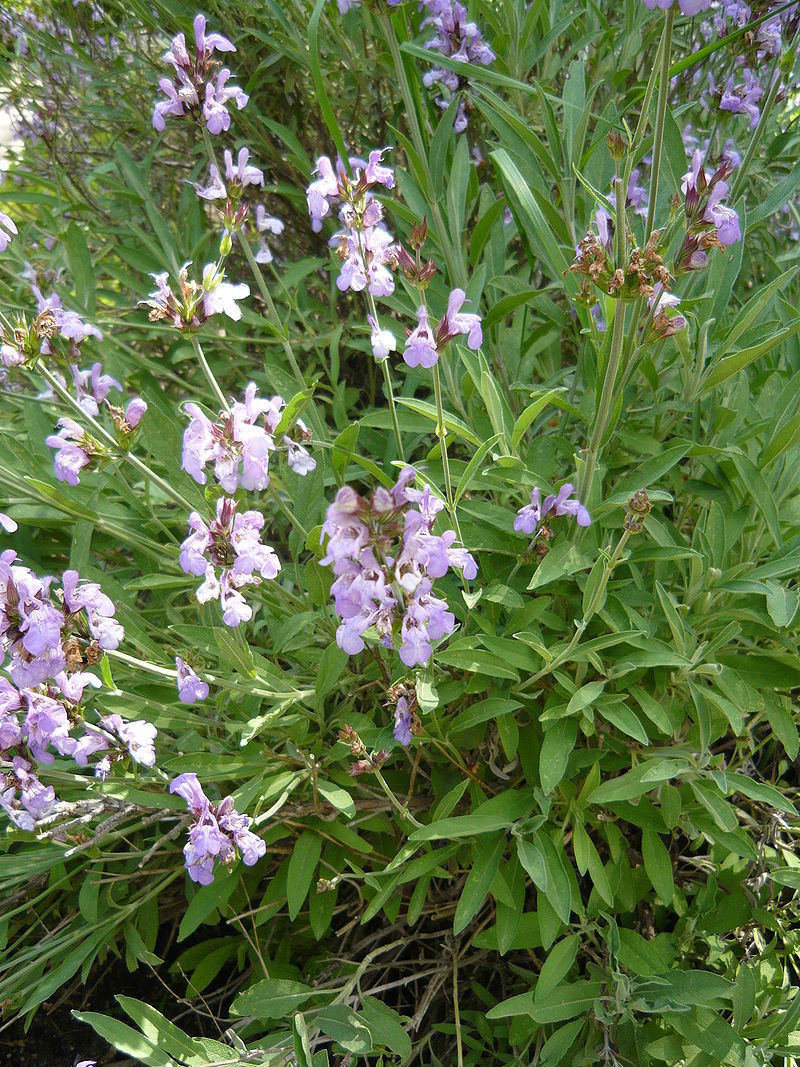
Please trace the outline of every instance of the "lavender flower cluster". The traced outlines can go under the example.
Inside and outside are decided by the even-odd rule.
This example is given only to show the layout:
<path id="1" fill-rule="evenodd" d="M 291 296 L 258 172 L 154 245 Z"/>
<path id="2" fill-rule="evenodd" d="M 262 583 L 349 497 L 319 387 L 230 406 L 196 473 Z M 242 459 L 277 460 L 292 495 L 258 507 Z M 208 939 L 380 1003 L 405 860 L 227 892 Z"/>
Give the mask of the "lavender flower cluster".
<path id="1" fill-rule="evenodd" d="M 249 97 L 237 86 L 228 84 L 231 74 L 227 67 L 217 70 L 220 62 L 214 58 L 216 52 L 224 53 L 235 52 L 236 48 L 228 38 L 216 33 L 206 34 L 207 19 L 199 13 L 194 21 L 195 49 L 190 55 L 184 34 L 180 33 L 173 38 L 170 49 L 162 57 L 175 68 L 172 79 L 162 78 L 158 85 L 166 97 L 156 103 L 153 114 L 153 127 L 158 131 L 164 131 L 166 117 L 189 115 L 206 126 L 210 134 L 218 134 L 230 128 L 229 104 L 233 102 L 240 111 L 246 106 Z"/>
<path id="2" fill-rule="evenodd" d="M 114 763 L 127 756 L 143 766 L 154 766 L 156 728 L 144 720 L 128 721 L 118 714 L 99 716 L 96 723 L 86 722 L 85 690 L 100 687 L 100 679 L 82 667 L 98 662 L 104 651 L 117 649 L 125 632 L 115 617 L 115 605 L 96 582 L 82 582 L 75 570 L 64 571 L 60 588 L 52 589 L 53 578 L 41 578 L 18 562 L 13 549 L 0 554 L 0 650 L 11 659 L 7 668 L 10 679 L 0 676 L 0 804 L 16 827 L 30 831 L 57 806 L 55 789 L 40 782 L 34 764 L 53 764 L 55 754 L 72 758 L 79 767 L 86 767 L 91 754 L 104 753 L 95 766 L 95 776 L 104 780 Z M 9 519 L 3 526 L 16 525 Z"/>
<path id="3" fill-rule="evenodd" d="M 422 0 L 429 14 L 422 22 L 422 28 L 431 27 L 435 34 L 426 42 L 425 47 L 444 56 L 462 63 L 488 65 L 494 62 L 496 56 L 483 39 L 481 32 L 476 23 L 468 20 L 466 6 L 453 0 Z M 437 86 L 443 93 L 435 102 L 445 111 L 467 84 L 467 80 L 444 66 L 436 66 L 424 75 L 423 82 L 426 87 Z M 454 129 L 457 134 L 465 131 L 469 122 L 464 95 L 458 99 L 454 121 Z"/>
<path id="4" fill-rule="evenodd" d="M 177 794 L 186 800 L 192 819 L 188 841 L 184 849 L 186 867 L 190 878 L 201 885 L 210 885 L 214 879 L 214 867 L 217 862 L 229 866 L 235 861 L 237 850 L 246 866 L 252 866 L 266 853 L 265 842 L 249 829 L 252 820 L 237 811 L 230 795 L 215 805 L 207 798 L 195 773 L 183 773 L 170 783 L 170 793 Z"/>
<path id="5" fill-rule="evenodd" d="M 275 436 L 285 403 L 281 397 L 258 398 L 255 382 L 247 386 L 243 402 L 236 402 L 213 423 L 195 403 L 186 404 L 190 422 L 184 434 L 182 467 L 200 484 L 207 484 L 206 466 L 213 465 L 214 477 L 225 494 L 217 500 L 216 517 L 208 525 L 196 511 L 189 519 L 190 533 L 181 546 L 180 563 L 185 572 L 205 578 L 195 595 L 201 604 L 217 598 L 220 602 L 225 623 L 233 627 L 252 617 L 252 611 L 239 591 L 244 585 L 257 585 L 264 579 L 274 579 L 280 571 L 280 561 L 272 548 L 263 544 L 260 539 L 265 520 L 261 513 L 253 510 L 237 513 L 237 502 L 231 498 L 239 488 L 262 492 L 270 485 L 269 456 L 280 448 L 286 450 L 288 466 L 303 477 L 315 469 L 317 463 L 301 443 L 284 434 L 279 444 Z M 295 431 L 305 440 L 309 435 L 308 427 L 298 418 Z"/>
<path id="6" fill-rule="evenodd" d="M 321 537 L 328 537 L 323 565 L 331 565 L 335 576 L 331 591 L 341 623 L 337 630 L 337 644 L 351 656 L 365 649 L 364 633 L 372 626 L 384 646 L 392 649 L 399 615 L 400 658 L 409 667 L 427 662 L 433 652 L 433 642 L 452 634 L 456 622 L 445 601 L 433 595 L 433 581 L 444 576 L 450 568 L 460 571 L 466 580 L 477 576 L 477 565 L 469 552 L 453 545 L 457 534 L 449 529 L 438 535 L 431 533 L 437 515 L 445 505 L 427 487 L 421 491 L 410 487 L 416 473 L 413 467 L 406 467 L 391 490 L 379 486 L 367 501 L 350 486 L 342 487 L 328 510 Z"/>

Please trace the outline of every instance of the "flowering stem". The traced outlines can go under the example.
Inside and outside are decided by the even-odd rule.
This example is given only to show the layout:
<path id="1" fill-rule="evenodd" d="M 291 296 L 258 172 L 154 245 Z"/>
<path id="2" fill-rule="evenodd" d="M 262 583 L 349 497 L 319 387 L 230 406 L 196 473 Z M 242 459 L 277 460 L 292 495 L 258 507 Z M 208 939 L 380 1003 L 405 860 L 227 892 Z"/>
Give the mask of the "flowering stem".
<path id="1" fill-rule="evenodd" d="M 730 202 L 734 204 L 741 191 L 748 171 L 763 136 L 772 108 L 775 103 L 781 84 L 781 80 L 777 71 L 777 67 L 780 57 L 780 53 L 773 63 L 770 74 L 771 83 L 767 98 L 762 108 L 758 123 L 753 133 L 740 166 L 737 171 L 730 193 Z"/>
<path id="2" fill-rule="evenodd" d="M 404 454 L 395 400 L 389 367 L 389 360 L 387 355 L 381 362 L 387 396 L 389 404 L 399 460 L 404 461 Z M 374 297 L 368 288 L 366 294 L 369 311 L 377 327 L 379 319 Z M 358 234 L 359 248 L 365 268 L 366 270 L 366 262 L 361 235 Z"/>
<path id="3" fill-rule="evenodd" d="M 656 207 L 666 114 L 670 84 L 670 56 L 675 7 L 674 3 L 666 12 L 661 45 L 661 65 L 659 77 L 659 88 L 652 157 L 652 165 L 647 218 L 645 229 L 645 242 L 648 240 L 652 231 Z"/>
<path id="4" fill-rule="evenodd" d="M 433 367 L 433 377 L 434 389 L 437 411 L 437 436 L 439 437 L 448 510 L 454 525 L 459 541 L 461 541 L 461 534 L 456 513 L 453 495 L 446 440 L 446 431 L 443 414 L 440 373 L 437 360 Z"/>
<path id="5" fill-rule="evenodd" d="M 115 453 L 122 456 L 143 475 L 154 483 L 170 498 L 188 512 L 194 510 L 191 504 L 167 482 L 155 473 L 151 468 L 132 453 L 121 448 L 119 444 L 96 419 L 86 413 L 80 405 L 43 364 L 39 363 L 36 369 L 55 391 L 91 428 L 95 435 L 113 449 Z"/>
<path id="6" fill-rule="evenodd" d="M 613 553 L 606 563 L 600 582 L 591 599 L 581 620 L 576 626 L 576 631 L 566 648 L 561 652 L 541 670 L 531 677 L 528 682 L 524 683 L 517 692 L 522 692 L 546 675 L 551 673 L 567 660 L 578 644 L 594 615 L 602 603 L 608 583 L 621 557 L 623 551 L 632 533 L 631 529 L 625 528 Z"/>
<path id="7" fill-rule="evenodd" d="M 626 306 L 621 300 L 617 300 L 614 318 L 609 355 L 599 404 L 597 410 L 578 495 L 579 499 L 585 504 L 588 500 L 598 456 L 611 412 L 614 398 L 614 388 L 618 374 L 623 345 L 626 314 Z M 624 270 L 626 251 L 626 222 L 625 201 L 626 191 L 621 178 L 616 178 L 615 185 L 616 216 L 615 231 L 617 266 Z"/>
<path id="8" fill-rule="evenodd" d="M 288 508 L 281 499 L 277 490 L 277 486 L 274 485 L 274 476 L 273 479 L 273 498 L 279 509 L 284 515 L 303 537 L 305 543 L 308 539 L 309 533 L 302 524 Z"/>
<path id="9" fill-rule="evenodd" d="M 430 174 L 425 146 L 412 93 L 408 80 L 393 23 L 388 13 L 380 9 L 377 16 L 383 30 L 383 36 L 390 49 L 402 95 L 408 124 L 419 159 L 430 185 Z M 460 245 L 453 247 L 438 204 L 431 193 L 428 204 L 447 265 L 449 275 L 455 284 L 463 288 L 466 284 L 467 276 Z"/>
<path id="10" fill-rule="evenodd" d="M 393 427 L 399 459 L 404 462 L 404 455 L 398 418 L 389 368 L 389 359 L 385 358 L 381 363 L 387 395 L 389 402 L 390 409 Z"/>
<path id="11" fill-rule="evenodd" d="M 278 316 L 277 310 L 268 289 L 262 272 L 253 255 L 252 250 L 244 232 L 239 231 L 238 237 L 246 258 L 255 278 L 259 291 L 267 306 L 268 313 L 272 318 L 272 323 L 281 340 L 287 360 L 295 378 L 302 389 L 306 389 L 307 385 L 297 362 L 286 328 Z M 327 436 L 325 426 L 317 411 L 313 397 L 310 403 L 309 416 L 319 436 L 324 440 Z"/>
<path id="12" fill-rule="evenodd" d="M 190 339 L 195 353 L 208 383 L 215 395 L 220 405 L 220 410 L 225 412 L 226 415 L 230 415 L 231 411 L 228 402 L 217 381 L 208 363 L 202 349 L 196 336 L 192 334 Z"/>
<path id="13" fill-rule="evenodd" d="M 280 338 L 288 362 L 293 374 L 301 389 L 306 389 L 306 383 L 296 359 L 288 332 L 279 316 L 260 267 L 256 261 L 244 230 L 240 229 L 237 234 L 239 241 L 255 280 L 260 293 L 267 307 L 268 314 L 272 318 L 267 320 Z M 309 412 L 309 416 L 319 437 L 323 439 L 327 438 L 325 425 L 317 411 L 312 397 Z M 218 168 L 215 152 L 207 127 L 203 125 L 202 130 L 203 140 L 210 163 Z"/>
<path id="14" fill-rule="evenodd" d="M 402 805 L 392 791 L 388 784 L 379 770 L 374 769 L 373 772 L 376 779 L 392 805 L 402 817 L 410 821 L 415 827 L 420 828 L 423 824 L 416 819 L 407 808 Z"/>

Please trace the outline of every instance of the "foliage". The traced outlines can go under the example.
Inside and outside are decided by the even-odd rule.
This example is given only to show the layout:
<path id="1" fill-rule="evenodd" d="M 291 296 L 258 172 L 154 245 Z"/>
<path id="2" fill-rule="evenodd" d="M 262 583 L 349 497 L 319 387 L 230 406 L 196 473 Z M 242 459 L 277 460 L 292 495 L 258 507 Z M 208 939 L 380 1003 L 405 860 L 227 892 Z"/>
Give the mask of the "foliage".
<path id="1" fill-rule="evenodd" d="M 176 1005 L 127 998 L 78 1015 L 121 1052 L 144 1064 L 671 1064 L 782 1065 L 798 1055 L 796 794 L 800 525 L 799 315 L 795 241 L 798 138 L 792 96 L 796 29 L 790 4 L 775 67 L 789 91 L 765 78 L 759 122 L 720 110 L 706 79 L 723 86 L 753 41 L 730 25 L 702 47 L 702 21 L 642 6 L 502 0 L 470 6 L 497 59 L 484 64 L 436 54 L 435 66 L 459 76 L 456 97 L 422 82 L 434 61 L 417 6 L 251 3 L 208 4 L 209 28 L 234 40 L 230 65 L 249 100 L 211 150 L 245 145 L 267 178 L 262 199 L 284 226 L 259 283 L 240 237 L 221 245 L 228 279 L 251 284 L 240 320 L 213 316 L 195 333 L 147 315 L 152 276 L 192 261 L 195 280 L 220 249 L 220 213 L 192 188 L 208 181 L 208 133 L 175 116 L 157 136 L 150 123 L 170 37 L 190 30 L 195 9 L 179 0 L 52 2 L 29 10 L 23 38 L 2 21 L 3 89 L 22 131 L 0 193 L 20 232 L 0 258 L 0 290 L 6 343 L 20 314 L 36 316 L 31 279 L 103 332 L 80 346 L 148 409 L 128 438 L 98 415 L 111 440 L 72 486 L 56 479 L 46 438 L 69 409 L 46 354 L 5 372 L 0 410 L 0 500 L 19 528 L 7 542 L 37 575 L 76 570 L 113 599 L 125 640 L 97 655 L 98 688 L 81 712 L 151 722 L 159 730 L 152 769 L 123 754 L 103 781 L 62 754 L 37 771 L 61 805 L 31 831 L 8 823 L 0 840 L 0 1003 L 33 1026 L 42 1004 L 118 956 L 130 970 L 147 966 L 198 1015 L 181 1029 L 167 1020 Z M 452 570 L 435 583 L 456 623 L 428 662 L 409 667 L 369 629 L 358 655 L 340 649 L 321 526 L 338 489 L 350 485 L 365 498 L 398 475 L 406 459 L 446 505 L 435 532 L 453 527 L 479 566 L 475 581 Z M 305 193 L 317 158 L 343 144 L 357 157 L 388 144 L 397 187 L 378 189 L 389 229 L 408 248 L 413 225 L 428 222 L 423 254 L 439 267 L 425 295 L 436 320 L 459 287 L 482 318 L 483 346 L 451 339 L 434 370 L 374 360 L 363 294 L 336 289 L 339 261 L 309 224 Z M 211 521 L 222 489 L 193 480 L 181 465 L 187 400 L 212 416 L 250 382 L 288 402 L 274 442 L 307 420 L 315 469 L 304 477 L 274 460 L 268 489 L 234 495 L 266 516 L 264 539 L 282 561 L 279 577 L 244 589 L 254 618 L 226 627 L 217 602 L 196 602 L 197 578 L 178 563 L 191 509 Z M 732 137 L 742 162 L 727 180 L 743 239 L 708 249 L 708 266 L 672 278 L 686 324 L 650 335 L 645 294 L 620 301 L 568 270 L 599 206 L 624 217 L 609 199 L 613 177 L 638 167 L 674 266 L 683 241 L 687 123 L 717 161 Z M 267 847 L 251 867 L 232 857 L 203 887 L 185 877 L 181 852 L 192 817 L 169 781 L 194 772 L 213 806 L 229 795 Z M 558 515 L 538 538 L 513 530 L 518 509 L 572 481 L 593 521 Z M 419 293 L 400 269 L 379 308 L 400 343 L 416 323 Z M 175 656 L 183 657 L 211 689 L 205 702 L 184 704 L 176 692 Z M 631 208 L 607 255 L 644 246 L 652 225 Z M 399 685 L 417 711 L 407 747 L 392 734 Z M 669 25 L 669 95 L 658 88 Z M 461 100 L 469 125 L 455 133 Z"/>

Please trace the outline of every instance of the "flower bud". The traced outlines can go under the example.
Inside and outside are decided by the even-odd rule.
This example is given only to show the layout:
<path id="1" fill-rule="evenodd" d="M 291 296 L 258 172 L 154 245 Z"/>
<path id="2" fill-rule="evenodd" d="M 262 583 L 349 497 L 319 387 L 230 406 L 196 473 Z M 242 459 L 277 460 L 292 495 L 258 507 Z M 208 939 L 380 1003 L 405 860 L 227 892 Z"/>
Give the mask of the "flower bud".
<path id="1" fill-rule="evenodd" d="M 411 230 L 409 238 L 409 245 L 415 251 L 419 251 L 422 247 L 427 237 L 427 233 L 428 229 L 426 215 L 420 222 L 415 222 Z"/>
<path id="2" fill-rule="evenodd" d="M 610 131 L 606 138 L 606 142 L 609 153 L 615 161 L 622 159 L 626 150 L 626 143 L 622 136 L 616 131 Z"/>

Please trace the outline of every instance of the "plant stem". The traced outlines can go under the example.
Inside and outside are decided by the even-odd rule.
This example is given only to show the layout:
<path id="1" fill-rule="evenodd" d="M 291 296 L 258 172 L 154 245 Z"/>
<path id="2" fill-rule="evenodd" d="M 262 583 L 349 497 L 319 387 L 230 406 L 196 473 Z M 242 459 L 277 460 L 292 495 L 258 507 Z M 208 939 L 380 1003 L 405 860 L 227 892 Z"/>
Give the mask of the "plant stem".
<path id="1" fill-rule="evenodd" d="M 267 322 L 280 338 L 287 361 L 298 384 L 302 390 L 308 388 L 296 359 L 288 332 L 278 313 L 259 265 L 256 261 L 244 230 L 239 229 L 237 236 L 260 293 L 267 307 L 268 317 Z M 316 409 L 313 396 L 310 403 L 309 416 L 320 439 L 328 439 L 325 425 Z M 207 128 L 203 124 L 202 131 L 204 145 L 210 163 L 218 167 L 215 152 Z"/>
<path id="2" fill-rule="evenodd" d="M 458 540 L 462 540 L 454 503 L 446 440 L 446 430 L 444 422 L 442 402 L 441 383 L 438 362 L 433 366 L 433 379 L 437 413 L 437 436 L 439 437 L 448 510 L 454 525 Z"/>
<path id="3" fill-rule="evenodd" d="M 190 513 L 194 508 L 180 493 L 154 472 L 151 468 L 132 453 L 123 449 L 111 434 L 93 417 L 85 412 L 76 399 L 71 396 L 47 367 L 40 363 L 35 368 L 55 391 L 76 413 L 84 421 L 90 426 L 95 436 L 104 442 L 118 455 L 122 456 L 143 475 L 155 484 L 171 499 Z"/>
<path id="4" fill-rule="evenodd" d="M 196 335 L 192 334 L 191 341 L 195 354 L 208 383 L 215 395 L 220 405 L 220 409 L 230 416 L 230 406 L 208 363 Z"/>
<path id="5" fill-rule="evenodd" d="M 777 75 L 777 65 L 780 58 L 780 53 L 775 59 L 771 68 L 770 75 L 771 82 L 767 98 L 762 108 L 758 123 L 752 135 L 741 164 L 737 171 L 730 193 L 730 203 L 734 204 L 742 189 L 746 176 L 762 138 L 772 109 L 775 103 L 782 80 Z"/>
<path id="6" fill-rule="evenodd" d="M 267 306 L 268 315 L 272 317 L 271 325 L 280 338 L 288 362 L 293 374 L 301 389 L 306 389 L 307 385 L 297 362 L 286 328 L 278 316 L 277 310 L 268 289 L 262 272 L 253 254 L 248 240 L 243 231 L 239 231 L 238 236 L 241 246 L 255 279 L 259 291 Z M 309 417 L 320 439 L 327 439 L 327 433 L 325 425 L 318 412 L 313 397 L 310 402 Z"/>
<path id="7" fill-rule="evenodd" d="M 659 88 L 656 121 L 653 146 L 651 176 L 647 217 L 645 229 L 645 242 L 648 240 L 652 231 L 656 208 L 666 114 L 670 84 L 670 57 L 675 5 L 673 4 L 666 12 L 661 48 L 661 65 L 659 77 Z"/>
<path id="8" fill-rule="evenodd" d="M 406 73 L 392 19 L 387 13 L 381 10 L 377 16 L 383 30 L 383 36 L 390 49 L 404 104 L 408 123 L 414 145 L 430 186 L 431 178 L 427 160 L 427 153 L 413 97 Z M 451 280 L 459 287 L 466 288 L 467 276 L 461 246 L 452 244 L 432 188 L 428 203 Z"/>
<path id="9" fill-rule="evenodd" d="M 390 410 L 399 460 L 404 461 L 404 455 L 400 430 L 389 366 L 388 355 L 381 363 Z M 370 315 L 377 326 L 379 319 L 377 308 L 372 294 L 367 288 L 366 295 Z M 360 233 L 359 236 L 359 249 L 366 269 L 366 257 Z"/>
<path id="10" fill-rule="evenodd" d="M 614 389 L 618 373 L 623 346 L 626 312 L 626 305 L 619 299 L 616 304 L 608 363 L 606 367 L 602 391 L 596 414 L 578 495 L 580 500 L 586 504 L 590 493 L 597 460 L 614 401 Z M 615 182 L 616 220 L 615 236 L 617 265 L 624 269 L 626 250 L 626 232 L 625 191 L 622 178 L 617 178 Z"/>
<path id="11" fill-rule="evenodd" d="M 416 819 L 407 808 L 400 803 L 378 769 L 374 769 L 373 772 L 376 779 L 392 805 L 402 817 L 408 819 L 415 827 L 420 828 L 423 824 Z"/>
<path id="12" fill-rule="evenodd" d="M 400 430 L 395 401 L 390 374 L 388 358 L 381 361 L 381 365 L 390 408 L 393 427 L 399 459 L 404 462 L 404 455 Z"/>
<path id="13" fill-rule="evenodd" d="M 528 680 L 517 692 L 522 692 L 546 675 L 551 673 L 567 660 L 578 644 L 594 614 L 600 605 L 609 581 L 619 561 L 623 551 L 631 535 L 632 530 L 625 528 L 613 553 L 606 564 L 600 582 L 591 599 L 581 620 L 576 627 L 576 631 L 566 648 L 561 652 L 548 664 Z"/>

